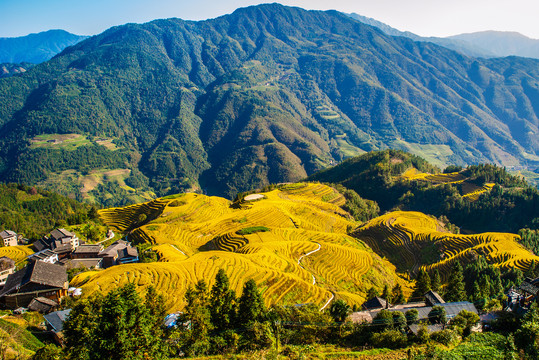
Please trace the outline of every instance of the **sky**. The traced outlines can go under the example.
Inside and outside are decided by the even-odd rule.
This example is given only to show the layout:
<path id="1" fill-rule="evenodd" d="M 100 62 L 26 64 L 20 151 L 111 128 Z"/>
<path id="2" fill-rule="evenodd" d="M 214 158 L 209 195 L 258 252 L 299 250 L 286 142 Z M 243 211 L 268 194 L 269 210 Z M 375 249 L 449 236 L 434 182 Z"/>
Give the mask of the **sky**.
<path id="1" fill-rule="evenodd" d="M 156 19 L 176 17 L 188 20 L 202 20 L 216 17 L 233 12 L 236 8 L 268 2 L 255 0 L 0 0 L 0 37 L 16 37 L 52 29 L 63 29 L 79 35 L 94 35 L 100 33 L 110 27 L 130 22 L 141 23 Z M 539 1 L 535 0 L 348 0 L 278 0 L 281 4 L 301 7 L 307 9 L 326 10 L 333 9 L 348 13 L 354 12 L 383 22 L 402 31 L 410 31 L 422 36 L 446 36 L 486 30 L 515 31 L 539 40 Z"/>

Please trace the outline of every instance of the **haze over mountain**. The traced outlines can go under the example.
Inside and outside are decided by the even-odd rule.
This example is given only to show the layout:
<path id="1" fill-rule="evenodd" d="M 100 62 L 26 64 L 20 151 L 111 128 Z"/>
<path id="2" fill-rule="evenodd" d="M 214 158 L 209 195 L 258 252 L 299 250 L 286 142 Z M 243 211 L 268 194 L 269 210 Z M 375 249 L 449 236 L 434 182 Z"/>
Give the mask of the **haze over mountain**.
<path id="1" fill-rule="evenodd" d="M 514 55 L 524 57 L 539 58 L 539 40 L 530 38 L 516 32 L 490 31 L 477 32 L 446 37 L 423 37 L 407 31 L 401 31 L 379 21 L 352 12 L 349 16 L 366 24 L 374 26 L 378 28 L 389 35 L 396 36 L 403 36 L 411 39 L 415 41 L 422 41 L 431 42 L 465 54 L 469 56 L 490 58 L 495 57 L 502 57 Z"/>
<path id="2" fill-rule="evenodd" d="M 36 64 L 41 63 L 48 60 L 60 52 L 67 47 L 75 44 L 89 37 L 72 34 L 63 30 L 50 30 L 47 31 L 20 37 L 8 38 L 0 38 L 0 63 L 24 63 L 24 62 Z"/>
<path id="3" fill-rule="evenodd" d="M 115 27 L 68 48 L 51 60 L 18 76 L 0 80 L 0 180 L 45 185 L 79 197 L 83 191 L 108 198 L 125 199 L 125 189 L 163 193 L 203 187 L 208 193 L 232 196 L 238 191 L 273 183 L 294 181 L 345 158 L 366 151 L 391 147 L 412 151 L 440 165 L 491 162 L 511 167 L 538 166 L 539 61 L 525 58 L 475 59 L 436 45 L 388 35 L 335 11 L 311 11 L 274 4 L 239 9 L 230 15 L 199 22 L 171 19 Z M 106 181 L 121 173 L 126 174 L 125 183 Z M 114 173 L 97 172 L 113 169 Z"/>

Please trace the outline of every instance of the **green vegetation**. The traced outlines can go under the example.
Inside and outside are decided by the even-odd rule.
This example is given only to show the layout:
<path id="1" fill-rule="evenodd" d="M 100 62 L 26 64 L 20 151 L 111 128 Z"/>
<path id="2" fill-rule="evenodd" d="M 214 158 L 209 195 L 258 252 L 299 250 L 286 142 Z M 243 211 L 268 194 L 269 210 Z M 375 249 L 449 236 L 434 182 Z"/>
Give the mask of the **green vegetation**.
<path id="1" fill-rule="evenodd" d="M 255 226 L 253 227 L 244 228 L 242 229 L 237 231 L 236 233 L 239 235 L 246 235 L 255 233 L 260 232 L 265 232 L 270 231 L 270 229 L 264 226 Z"/>
<path id="2" fill-rule="evenodd" d="M 195 190 L 230 198 L 236 193 L 274 183 L 295 182 L 331 164 L 373 149 L 398 148 L 420 155 L 440 166 L 500 161 L 530 169 L 537 167 L 537 144 L 532 130 L 537 116 L 538 72 L 535 60 L 522 58 L 484 59 L 469 58 L 432 44 L 387 36 L 338 12 L 312 12 L 271 3 L 243 9 L 210 21 L 193 22 L 171 19 L 116 27 L 69 48 L 46 63 L 40 64 L 20 75 L 1 79 L 0 93 L 0 180 L 43 186 L 92 201 L 117 205 L 150 197 Z M 49 180 L 69 170 L 78 172 L 77 177 L 112 169 L 131 169 L 132 177 L 117 185 L 106 181 L 92 194 L 83 194 L 75 177 L 66 178 L 64 184 L 50 184 Z M 78 137 L 78 141 L 46 142 L 70 135 Z M 371 198 L 385 211 L 387 204 Z M 371 199 L 351 186 L 363 198 Z"/>
<path id="3" fill-rule="evenodd" d="M 74 229 L 84 238 L 97 239 L 103 231 L 99 224 L 96 208 L 48 191 L 37 188 L 14 184 L 0 184 L 0 230 L 7 229 L 12 230 L 32 240 L 38 239 L 57 227 L 65 227 L 85 222 L 92 221 L 94 225 L 89 225 Z"/>
<path id="4" fill-rule="evenodd" d="M 539 223 L 537 216 L 539 212 L 539 190 L 528 185 L 522 178 L 511 175 L 503 168 L 492 165 L 478 165 L 470 166 L 455 175 L 447 174 L 439 174 L 440 170 L 419 157 L 399 151 L 387 150 L 367 154 L 347 160 L 341 164 L 310 176 L 308 180 L 339 184 L 354 191 L 362 198 L 375 201 L 383 212 L 396 209 L 421 212 L 439 217 L 445 217 L 450 223 L 470 232 L 501 231 L 517 232 L 523 228 L 535 229 Z M 469 193 L 466 189 L 481 190 L 476 199 L 466 198 Z M 425 175 L 407 177 L 407 171 L 415 170 Z M 426 173 L 439 175 L 425 177 Z"/>

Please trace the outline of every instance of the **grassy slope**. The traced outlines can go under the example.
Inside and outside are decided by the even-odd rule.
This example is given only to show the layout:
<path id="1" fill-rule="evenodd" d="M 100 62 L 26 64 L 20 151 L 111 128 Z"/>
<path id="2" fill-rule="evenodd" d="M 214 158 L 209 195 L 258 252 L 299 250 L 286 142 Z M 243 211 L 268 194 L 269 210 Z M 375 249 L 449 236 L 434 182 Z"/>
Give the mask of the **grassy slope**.
<path id="1" fill-rule="evenodd" d="M 249 278 L 255 279 L 263 291 L 267 304 L 315 303 L 322 306 L 331 298 L 332 292 L 352 304 L 362 304 L 367 289 L 373 285 L 380 288 L 387 283 L 393 285 L 398 282 L 407 287 L 407 283 L 396 275 L 394 266 L 374 253 L 369 247 L 347 235 L 347 230 L 357 226 L 339 206 L 345 201 L 341 195 L 335 196 L 332 188 L 317 184 L 291 184 L 267 193 L 265 199 L 232 205 L 226 199 L 193 194 L 187 194 L 171 198 L 162 198 L 146 204 L 104 210 L 99 213 L 104 221 L 118 231 L 134 229 L 128 238 L 133 241 L 147 241 L 153 243 L 161 258 L 158 263 L 122 265 L 102 271 L 81 274 L 72 282 L 76 286 L 82 286 L 84 293 L 89 294 L 99 290 L 105 292 L 130 280 L 142 287 L 154 284 L 166 298 L 169 310 L 183 307 L 183 295 L 187 287 L 202 279 L 211 282 L 219 268 L 224 268 L 231 280 L 231 286 L 238 292 Z M 271 230 L 240 236 L 236 231 L 255 226 L 265 226 Z M 304 258 L 298 266 L 298 259 L 303 255 L 317 249 L 320 243 L 320 250 Z M 313 286 L 313 275 L 317 281 Z M 147 218 L 140 217 L 143 212 Z"/>

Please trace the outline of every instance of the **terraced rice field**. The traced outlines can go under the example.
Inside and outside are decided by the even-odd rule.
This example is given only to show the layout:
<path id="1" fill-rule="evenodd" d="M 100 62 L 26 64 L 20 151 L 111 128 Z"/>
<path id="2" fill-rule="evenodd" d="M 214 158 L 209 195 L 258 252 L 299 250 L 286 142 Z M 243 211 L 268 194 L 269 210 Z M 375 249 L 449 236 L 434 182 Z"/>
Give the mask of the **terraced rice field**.
<path id="1" fill-rule="evenodd" d="M 157 199 L 147 203 L 101 211 L 100 215 L 107 224 L 119 231 L 129 232 L 128 240 L 150 243 L 160 259 L 156 263 L 123 265 L 96 272 L 79 274 L 73 281 L 74 286 L 81 286 L 85 294 L 107 290 L 131 280 L 143 288 L 153 283 L 167 300 L 169 310 L 179 310 L 184 306 L 183 299 L 186 288 L 201 279 L 211 283 L 220 267 L 225 270 L 238 294 L 246 281 L 252 278 L 258 283 L 268 304 L 316 303 L 321 307 L 333 297 L 346 299 L 352 304 L 361 304 L 368 288 L 374 285 L 381 289 L 385 283 L 394 284 L 398 282 L 409 292 L 409 284 L 396 274 L 394 266 L 376 254 L 364 243 L 347 235 L 347 229 L 359 225 L 338 206 L 344 204 L 345 198 L 328 185 L 310 184 L 286 184 L 279 189 L 264 193 L 264 199 L 234 204 L 225 199 L 195 194 L 185 194 L 177 197 Z M 265 226 L 269 231 L 238 235 L 240 229 Z"/>
<path id="2" fill-rule="evenodd" d="M 533 261 L 538 262 L 539 258 L 518 243 L 518 235 L 505 233 L 487 233 L 471 235 L 452 234 L 444 231 L 436 219 L 417 212 L 404 212 L 400 211 L 390 213 L 372 220 L 356 230 L 353 235 L 364 241 L 382 256 L 386 256 L 392 262 L 398 264 L 401 271 L 411 270 L 415 272 L 422 267 L 428 270 L 438 269 L 442 276 L 448 273 L 455 259 L 465 263 L 472 261 L 481 255 L 485 257 L 488 262 L 503 268 L 517 267 L 525 272 Z M 437 259 L 430 259 L 426 261 L 422 257 L 426 249 L 431 249 L 436 248 Z"/>
<path id="3" fill-rule="evenodd" d="M 13 260 L 17 263 L 24 261 L 30 255 L 34 253 L 30 245 L 20 245 L 16 246 L 0 247 L 0 257 L 6 256 Z"/>

